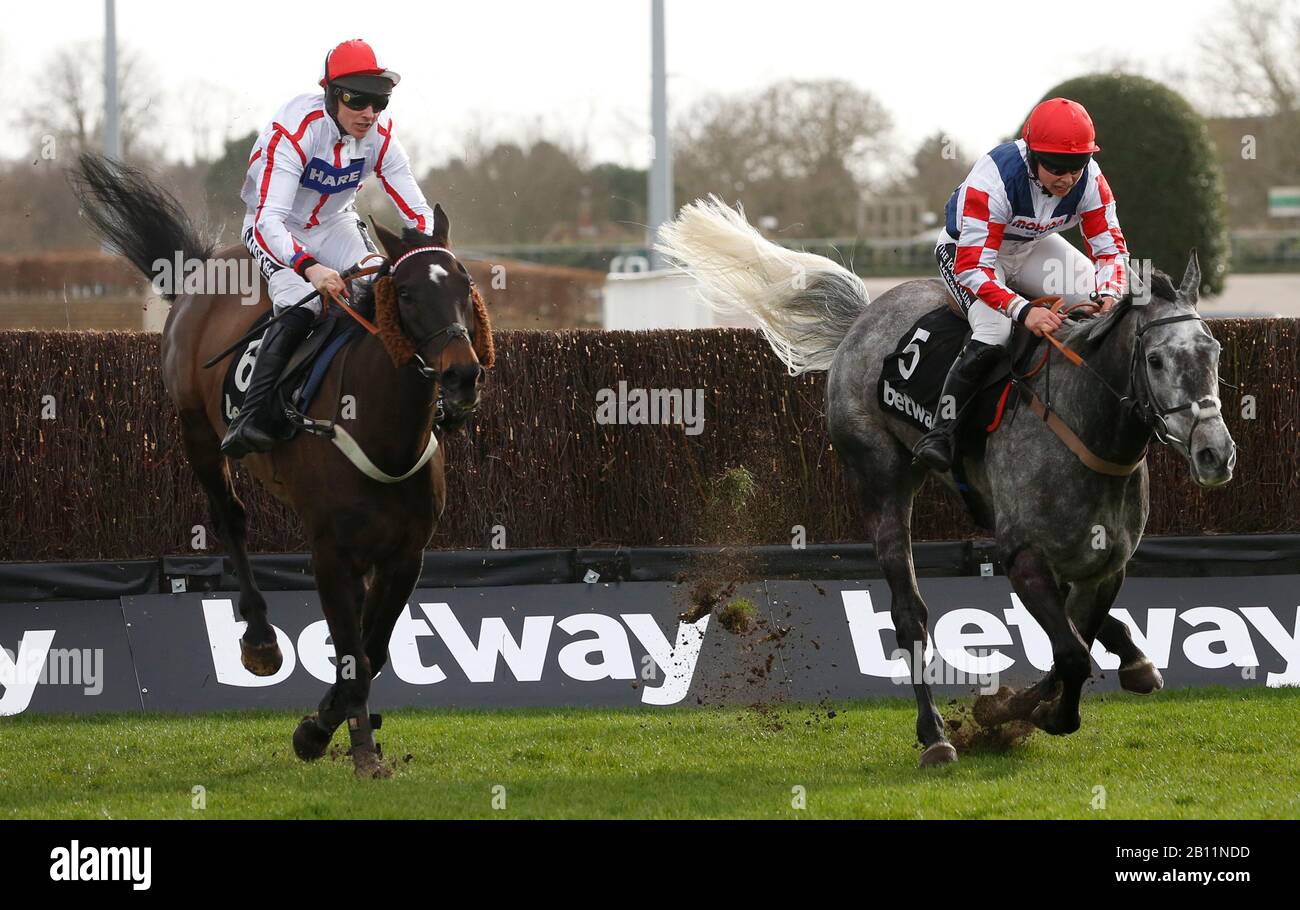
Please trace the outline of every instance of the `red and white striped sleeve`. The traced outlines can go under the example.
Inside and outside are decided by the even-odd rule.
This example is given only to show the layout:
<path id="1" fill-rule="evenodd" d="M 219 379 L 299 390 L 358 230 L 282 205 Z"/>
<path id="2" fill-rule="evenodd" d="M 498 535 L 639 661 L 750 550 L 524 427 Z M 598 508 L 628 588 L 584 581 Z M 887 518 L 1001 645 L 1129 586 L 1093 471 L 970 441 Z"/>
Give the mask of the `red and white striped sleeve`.
<path id="1" fill-rule="evenodd" d="M 995 270 L 1005 228 L 1011 217 L 1011 208 L 995 164 L 986 156 L 977 163 L 961 189 L 957 201 L 960 218 L 960 230 L 954 266 L 956 280 L 973 293 L 984 303 L 1014 319 L 1028 312 L 1026 306 L 1029 302 L 998 280 Z"/>
<path id="2" fill-rule="evenodd" d="M 293 237 L 286 223 L 292 212 L 306 160 L 300 141 L 309 124 L 320 117 L 305 118 L 293 134 L 278 122 L 273 123 L 260 163 L 260 172 L 256 176 L 258 192 L 254 224 L 254 241 L 274 260 L 299 272 L 313 261 L 308 253 Z"/>
<path id="3" fill-rule="evenodd" d="M 431 232 L 434 218 L 432 209 L 428 204 L 411 171 L 409 159 L 400 143 L 392 133 L 392 120 L 387 118 L 376 125 L 377 130 L 383 139 L 376 161 L 375 172 L 385 191 L 394 203 L 407 225 L 423 233 Z"/>
<path id="4" fill-rule="evenodd" d="M 1080 225 L 1088 255 L 1094 264 L 1096 276 L 1096 290 L 1099 294 L 1122 297 L 1128 289 L 1129 252 L 1117 218 L 1115 200 L 1107 181 L 1095 161 L 1090 163 L 1091 179 L 1080 204 L 1081 218 Z"/>

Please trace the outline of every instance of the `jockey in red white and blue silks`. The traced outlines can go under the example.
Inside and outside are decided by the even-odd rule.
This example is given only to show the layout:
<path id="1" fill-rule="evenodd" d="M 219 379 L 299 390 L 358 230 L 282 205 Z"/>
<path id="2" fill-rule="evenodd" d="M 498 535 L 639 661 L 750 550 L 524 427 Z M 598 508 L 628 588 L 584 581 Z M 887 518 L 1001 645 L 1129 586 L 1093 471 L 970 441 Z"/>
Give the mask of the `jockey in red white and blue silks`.
<path id="1" fill-rule="evenodd" d="M 250 156 L 241 196 L 247 208 L 241 237 L 267 283 L 277 318 L 261 339 L 244 404 L 223 440 L 222 451 L 231 457 L 270 450 L 275 441 L 259 423 L 259 414 L 285 363 L 322 310 L 322 299 L 290 309 L 314 290 L 345 298 L 349 292 L 339 273 L 368 259 L 380 259 L 355 208 L 356 191 L 369 178 L 377 179 L 408 227 L 427 233 L 432 229 L 433 213 L 412 174 L 407 155 L 394 134 L 393 121 L 385 111 L 399 75 L 378 64 L 374 51 L 365 41 L 354 39 L 339 44 L 327 54 L 320 84 L 325 92 L 301 95 L 286 103 L 259 135 Z"/>
<path id="2" fill-rule="evenodd" d="M 264 129 L 252 149 L 241 196 L 247 208 L 242 235 L 268 281 L 277 313 L 312 291 L 305 272 L 315 262 L 341 272 L 375 251 L 355 210 L 355 195 L 360 186 L 370 178 L 377 179 L 408 226 L 427 233 L 432 225 L 432 211 L 411 172 L 409 161 L 393 130 L 393 121 L 387 112 L 377 112 L 368 131 L 359 138 L 343 130 L 330 110 L 339 102 L 327 92 L 301 95 L 284 104 Z M 347 82 L 359 73 L 377 82 L 390 78 L 394 86 L 399 76 L 378 66 L 368 45 L 358 39 L 338 46 L 329 57 L 333 70 L 320 84 Z M 318 299 L 309 305 L 319 314 L 321 305 Z"/>
<path id="3" fill-rule="evenodd" d="M 935 252 L 941 276 L 968 316 L 973 335 L 953 365 L 943 388 L 935 425 L 912 450 L 918 459 L 940 473 L 951 469 L 954 432 L 961 415 L 1011 334 L 1012 320 L 1023 322 L 1035 335 L 1051 334 L 1061 323 L 1061 318 L 1046 308 L 1029 306 L 1030 298 L 1060 295 L 1067 305 L 1096 300 L 1106 312 L 1127 291 L 1129 266 L 1127 246 L 1117 218 L 1114 196 L 1093 154 L 1099 151 L 1092 119 L 1081 104 L 1061 97 L 1041 102 L 1027 119 L 1021 139 L 1002 144 L 980 158 L 949 199 Z M 1088 255 L 1072 247 L 1059 233 L 1079 224 Z"/>

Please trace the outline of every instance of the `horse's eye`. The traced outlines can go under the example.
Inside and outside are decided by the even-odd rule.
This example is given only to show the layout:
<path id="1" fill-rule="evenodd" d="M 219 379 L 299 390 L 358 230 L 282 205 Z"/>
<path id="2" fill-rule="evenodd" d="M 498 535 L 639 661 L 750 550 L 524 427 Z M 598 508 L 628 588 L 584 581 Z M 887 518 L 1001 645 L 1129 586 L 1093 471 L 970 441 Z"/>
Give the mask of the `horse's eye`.
<path id="1" fill-rule="evenodd" d="M 1147 362 L 1150 367 L 1155 370 L 1159 370 L 1162 369 L 1162 361 L 1159 355 L 1152 354 L 1147 356 Z"/>
<path id="2" fill-rule="evenodd" d="M 398 289 L 398 296 L 404 299 L 409 297 L 408 290 L 404 287 Z"/>

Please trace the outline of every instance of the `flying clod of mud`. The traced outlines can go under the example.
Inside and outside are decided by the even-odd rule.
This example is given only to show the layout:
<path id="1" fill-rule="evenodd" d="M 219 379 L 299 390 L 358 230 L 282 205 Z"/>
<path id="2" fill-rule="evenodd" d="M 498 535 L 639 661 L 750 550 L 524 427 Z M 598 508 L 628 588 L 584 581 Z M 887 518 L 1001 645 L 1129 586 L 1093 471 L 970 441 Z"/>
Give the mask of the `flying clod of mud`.
<path id="1" fill-rule="evenodd" d="M 718 614 L 719 624 L 728 631 L 738 635 L 747 633 L 754 628 L 755 622 L 756 607 L 751 600 L 744 598 L 738 598 L 729 602 Z"/>
<path id="2" fill-rule="evenodd" d="M 949 740 L 959 755 L 974 754 L 1000 754 L 1005 753 L 1025 743 L 1036 728 L 1031 722 L 1023 720 L 1010 720 L 1000 724 L 989 726 L 980 723 L 977 718 L 988 715 L 984 707 L 1003 702 L 1013 694 L 1013 690 L 1003 685 L 995 694 L 981 694 L 972 706 L 959 705 L 954 701 L 949 704 L 950 711 L 944 718 Z"/>
<path id="3" fill-rule="evenodd" d="M 695 557 L 692 566 L 678 579 L 687 585 L 688 607 L 679 615 L 683 621 L 693 623 L 723 607 L 719 619 L 726 630 L 739 634 L 752 630 L 755 608 L 747 599 L 731 600 L 737 586 L 752 574 L 752 568 L 736 549 L 756 541 L 756 531 L 751 506 L 757 484 L 752 473 L 742 466 L 725 471 L 712 482 L 703 512 L 700 533 L 705 544 L 723 548 L 716 552 L 703 552 Z"/>

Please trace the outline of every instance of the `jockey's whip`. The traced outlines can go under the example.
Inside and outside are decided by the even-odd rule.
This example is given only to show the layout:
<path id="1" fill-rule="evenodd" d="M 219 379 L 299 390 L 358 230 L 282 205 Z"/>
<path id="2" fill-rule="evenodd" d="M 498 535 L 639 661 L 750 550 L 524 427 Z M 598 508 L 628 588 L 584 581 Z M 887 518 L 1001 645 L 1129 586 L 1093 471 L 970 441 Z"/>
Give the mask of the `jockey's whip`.
<path id="1" fill-rule="evenodd" d="M 263 326 L 253 328 L 227 348 L 207 361 L 202 365 L 205 369 L 210 368 L 233 353 L 253 337 L 260 334 L 273 323 L 277 321 L 290 311 L 308 303 L 320 295 L 320 291 L 313 289 L 313 291 L 291 306 L 286 308 L 280 313 L 275 315 Z M 362 266 L 356 265 L 340 273 L 340 278 L 345 281 L 373 274 L 381 270 L 383 265 Z M 351 314 L 351 309 L 334 297 L 334 301 Z"/>

